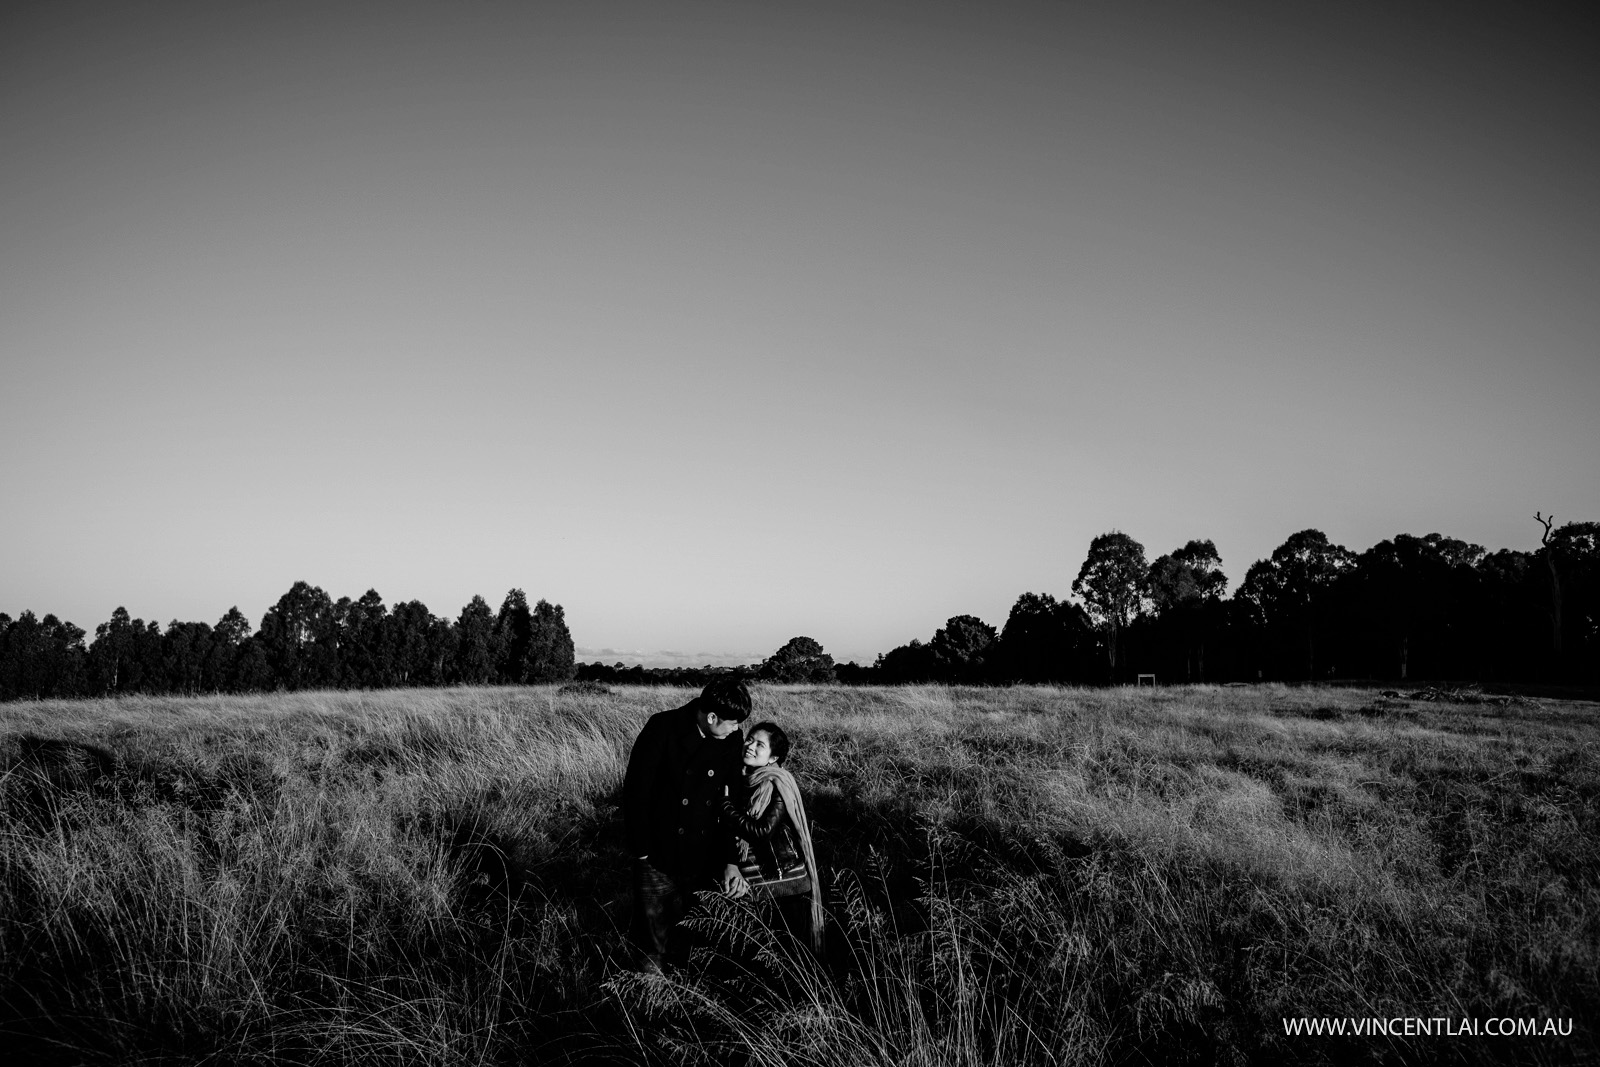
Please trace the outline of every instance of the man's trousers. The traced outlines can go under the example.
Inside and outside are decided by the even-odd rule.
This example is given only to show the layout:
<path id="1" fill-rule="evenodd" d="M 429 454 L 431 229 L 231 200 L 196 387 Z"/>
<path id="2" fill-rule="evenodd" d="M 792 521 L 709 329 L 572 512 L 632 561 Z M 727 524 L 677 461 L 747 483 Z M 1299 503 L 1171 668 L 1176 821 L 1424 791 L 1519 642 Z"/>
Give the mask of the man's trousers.
<path id="1" fill-rule="evenodd" d="M 667 953 L 669 936 L 683 917 L 688 906 L 692 901 L 695 887 L 672 875 L 656 868 L 647 860 L 635 860 L 634 867 L 631 937 L 636 949 L 659 965 Z"/>

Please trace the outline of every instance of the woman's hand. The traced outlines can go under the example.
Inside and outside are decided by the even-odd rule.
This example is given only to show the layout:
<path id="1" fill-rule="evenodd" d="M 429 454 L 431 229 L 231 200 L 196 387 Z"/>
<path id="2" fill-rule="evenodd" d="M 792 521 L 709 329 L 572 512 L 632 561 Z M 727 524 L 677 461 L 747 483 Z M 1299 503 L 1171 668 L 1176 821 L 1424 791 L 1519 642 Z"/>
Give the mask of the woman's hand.
<path id="1" fill-rule="evenodd" d="M 750 892 L 748 883 L 741 873 L 737 864 L 729 863 L 725 867 L 721 881 L 722 891 L 731 898 L 738 899 Z"/>

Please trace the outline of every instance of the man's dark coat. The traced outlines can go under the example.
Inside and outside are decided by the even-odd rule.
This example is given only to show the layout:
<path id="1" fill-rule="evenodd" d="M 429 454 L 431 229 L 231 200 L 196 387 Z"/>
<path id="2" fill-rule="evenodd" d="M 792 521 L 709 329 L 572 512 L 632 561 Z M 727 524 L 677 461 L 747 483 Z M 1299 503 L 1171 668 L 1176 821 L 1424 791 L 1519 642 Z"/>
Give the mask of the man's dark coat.
<path id="1" fill-rule="evenodd" d="M 646 722 L 631 750 L 624 782 L 624 820 L 629 849 L 634 857 L 648 857 L 650 865 L 686 884 L 710 882 L 725 864 L 738 862 L 739 853 L 733 832 L 720 817 L 725 798 L 737 799 L 742 786 L 743 735 L 737 730 L 721 741 L 703 736 L 696 723 L 696 705 L 692 704 L 655 714 Z"/>

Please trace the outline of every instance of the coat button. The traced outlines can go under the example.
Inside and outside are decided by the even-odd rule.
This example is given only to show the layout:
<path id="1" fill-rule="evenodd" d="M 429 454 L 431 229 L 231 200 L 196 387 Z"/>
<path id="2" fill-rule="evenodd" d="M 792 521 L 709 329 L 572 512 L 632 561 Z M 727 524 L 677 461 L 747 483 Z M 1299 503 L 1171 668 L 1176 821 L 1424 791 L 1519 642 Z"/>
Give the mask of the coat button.
<path id="1" fill-rule="evenodd" d="M 685 833 L 685 829 L 681 826 L 677 831 L 678 835 L 682 835 Z"/>
<path id="2" fill-rule="evenodd" d="M 682 798 L 682 804 L 686 807 L 689 803 L 688 798 Z"/>
<path id="3" fill-rule="evenodd" d="M 715 773 L 714 769 L 708 769 L 707 773 L 709 777 L 710 776 L 714 776 Z"/>

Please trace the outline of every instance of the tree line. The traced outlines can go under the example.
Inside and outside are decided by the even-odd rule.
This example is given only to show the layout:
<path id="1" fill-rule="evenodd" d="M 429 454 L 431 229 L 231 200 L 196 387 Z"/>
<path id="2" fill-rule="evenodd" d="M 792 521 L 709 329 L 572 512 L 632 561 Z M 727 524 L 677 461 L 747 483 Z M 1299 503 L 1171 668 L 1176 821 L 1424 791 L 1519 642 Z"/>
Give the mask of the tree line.
<path id="1" fill-rule="evenodd" d="M 1600 681 L 1600 522 L 1575 522 L 1558 527 L 1540 514 L 1546 532 L 1538 551 L 1495 550 L 1437 534 L 1395 536 L 1357 554 L 1312 528 L 1298 532 L 1249 568 L 1232 597 L 1213 541 L 1195 539 L 1149 562 L 1142 544 L 1118 530 L 1094 538 L 1067 598 L 1031 593 L 1021 594 L 1000 630 L 971 615 L 954 616 L 926 642 L 915 640 L 880 655 L 870 668 L 847 663 L 833 672 L 839 680 L 890 683 L 921 681 L 1123 683 L 1149 672 L 1164 681 L 1307 680 L 1339 678 Z"/>
<path id="2" fill-rule="evenodd" d="M 497 612 L 480 596 L 474 596 L 455 619 L 436 617 L 416 599 L 387 607 L 374 589 L 357 599 L 332 600 L 321 588 L 297 581 L 264 615 L 257 630 L 235 606 L 213 626 L 200 622 L 146 623 L 119 607 L 86 644 L 83 630 L 48 613 L 41 620 L 28 610 L 15 619 L 0 612 L 0 699 L 353 688 L 534 683 L 568 679 L 574 674 L 574 646 L 561 607 L 541 599 L 530 608 L 522 589 L 510 589 Z"/>
<path id="3" fill-rule="evenodd" d="M 1539 514 L 1545 536 L 1537 551 L 1496 550 L 1441 535 L 1399 535 L 1356 554 L 1314 529 L 1299 531 L 1250 568 L 1232 597 L 1213 541 L 1195 539 L 1149 562 L 1143 544 L 1117 530 L 1095 537 L 1066 598 L 1030 592 L 1019 595 L 1001 629 L 973 615 L 953 616 L 926 641 L 916 639 L 879 655 L 871 665 L 837 664 L 811 637 L 796 637 L 759 665 L 739 668 L 766 680 L 793 682 L 1002 684 L 1012 682 L 1087 684 L 1126 683 L 1145 673 L 1167 682 L 1296 681 L 1340 678 L 1600 682 L 1600 522 L 1555 524 Z M 667 672 L 586 663 L 578 677 L 599 681 L 697 683 L 712 670 Z"/>
<path id="4" fill-rule="evenodd" d="M 51 615 L 0 616 L 0 699 L 178 693 L 579 681 L 697 686 L 730 669 L 775 682 L 1123 684 L 1146 672 L 1165 682 L 1292 681 L 1340 678 L 1600 682 L 1600 522 L 1560 525 L 1539 514 L 1545 532 L 1539 550 L 1488 550 L 1442 534 L 1398 535 L 1357 554 L 1313 529 L 1299 531 L 1250 568 L 1232 596 L 1213 541 L 1193 540 L 1148 562 L 1143 544 L 1119 530 L 1095 537 L 1067 597 L 1029 592 L 1019 596 L 1000 629 L 971 614 L 952 617 L 925 642 L 918 638 L 879 655 L 871 665 L 837 664 L 815 639 L 797 636 L 760 664 L 736 668 L 670 668 L 576 663 L 562 608 L 540 599 L 531 609 L 521 589 L 510 590 L 497 613 L 476 595 L 454 620 L 435 617 L 417 600 L 386 608 L 376 591 L 334 602 L 321 589 L 298 581 L 263 617 L 256 632 L 236 607 L 216 623 L 147 623 L 119 608 L 86 646 L 84 631 Z"/>

